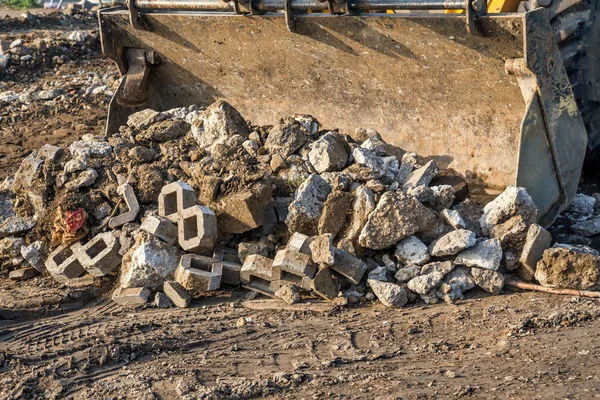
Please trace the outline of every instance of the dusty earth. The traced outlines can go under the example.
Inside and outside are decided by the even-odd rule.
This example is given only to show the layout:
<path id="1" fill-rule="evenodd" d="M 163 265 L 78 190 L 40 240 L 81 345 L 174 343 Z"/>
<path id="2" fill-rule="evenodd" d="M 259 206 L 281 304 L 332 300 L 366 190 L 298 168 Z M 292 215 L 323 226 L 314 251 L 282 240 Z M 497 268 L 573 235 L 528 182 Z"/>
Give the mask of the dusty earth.
<path id="1" fill-rule="evenodd" d="M 388 310 L 375 301 L 338 308 L 315 299 L 292 307 L 269 299 L 245 300 L 246 290 L 238 289 L 214 293 L 196 301 L 190 309 L 125 309 L 105 298 L 111 283 L 82 281 L 76 286 L 64 287 L 43 276 L 19 284 L 0 277 L 0 399 L 34 398 L 109 399 L 282 398 L 398 398 L 415 399 L 468 397 L 479 398 L 591 399 L 600 396 L 600 301 L 542 294 L 509 292 L 492 298 L 476 291 L 455 305 L 413 306 L 400 310 Z M 59 85 L 70 95 L 59 101 L 33 103 L 17 110 L 0 105 L 0 180 L 17 169 L 22 157 L 45 143 L 65 145 L 86 133 L 102 133 L 109 96 L 85 96 L 80 94 L 89 77 L 116 74 L 114 66 L 95 49 L 58 66 L 42 67 L 0 80 L 3 90 L 23 91 L 34 85 Z M 94 29 L 93 21 L 86 20 L 66 25 L 48 23 L 37 29 L 0 23 L 0 38 L 41 37 L 64 34 L 76 29 Z"/>
<path id="2" fill-rule="evenodd" d="M 57 13 L 39 19 L 38 29 L 34 29 L 28 24 L 21 23 L 12 18 L 0 18 L 0 38 L 10 42 L 17 39 L 23 39 L 27 45 L 37 39 L 53 38 L 58 43 L 49 46 L 43 63 L 32 68 L 24 67 L 0 79 L 0 91 L 12 91 L 19 93 L 36 89 L 60 88 L 63 93 L 61 98 L 46 102 L 38 101 L 27 104 L 20 103 L 6 104 L 0 101 L 0 181 L 17 170 L 22 158 L 45 143 L 60 145 L 67 145 L 86 133 L 103 134 L 110 95 L 106 93 L 95 95 L 83 93 L 91 82 L 103 81 L 107 84 L 113 86 L 118 74 L 114 63 L 102 56 L 99 40 L 95 40 L 80 46 L 72 46 L 65 40 L 75 29 L 97 37 L 97 21 L 92 15 L 67 16 Z M 64 56 L 65 63 L 60 64 L 53 62 L 52 58 L 57 55 Z"/>

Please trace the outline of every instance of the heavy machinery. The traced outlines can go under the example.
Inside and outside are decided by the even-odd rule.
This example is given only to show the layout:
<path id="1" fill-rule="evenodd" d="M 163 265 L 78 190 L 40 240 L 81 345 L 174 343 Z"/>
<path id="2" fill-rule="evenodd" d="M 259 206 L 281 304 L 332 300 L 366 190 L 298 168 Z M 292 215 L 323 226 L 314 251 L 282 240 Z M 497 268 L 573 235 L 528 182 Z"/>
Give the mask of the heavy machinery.
<path id="1" fill-rule="evenodd" d="M 107 133 L 115 132 L 130 114 L 147 106 L 159 110 L 225 99 L 254 123 L 267 124 L 287 115 L 302 113 L 314 115 L 324 126 L 349 131 L 359 127 L 376 129 L 390 143 L 425 156 L 433 156 L 442 167 L 451 167 L 464 174 L 472 186 L 495 190 L 512 184 L 526 187 L 542 213 L 542 224 L 549 225 L 570 202 L 576 193 L 585 155 L 600 145 L 600 24 L 595 0 L 533 0 L 521 3 L 515 0 L 469 0 L 131 0 L 126 7 L 103 9 L 99 14 L 103 52 L 116 63 L 123 78 L 109 108 Z"/>

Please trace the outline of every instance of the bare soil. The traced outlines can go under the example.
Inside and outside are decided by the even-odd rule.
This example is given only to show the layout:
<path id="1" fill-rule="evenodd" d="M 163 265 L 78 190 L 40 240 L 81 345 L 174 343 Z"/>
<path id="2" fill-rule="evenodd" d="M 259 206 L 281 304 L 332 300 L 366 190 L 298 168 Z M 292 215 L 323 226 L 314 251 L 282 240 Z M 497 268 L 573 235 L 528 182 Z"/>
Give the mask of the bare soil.
<path id="1" fill-rule="evenodd" d="M 125 309 L 100 296 L 90 301 L 84 301 L 99 293 L 75 288 L 43 288 L 40 278 L 23 285 L 1 285 L 5 288 L 0 294 L 0 315 L 22 308 L 24 313 L 0 322 L 0 359 L 6 360 L 0 372 L 0 398 L 130 399 L 265 398 L 397 398 L 416 399 L 469 397 L 484 398 L 588 399 L 600 396 L 600 303 L 592 300 L 533 293 L 512 293 L 491 297 L 479 293 L 455 305 L 415 306 L 400 310 L 386 309 L 378 303 L 365 303 L 338 309 L 314 299 L 312 303 L 289 306 L 273 300 L 244 300 L 245 290 L 224 291 L 196 301 L 190 309 Z M 43 297 L 48 305 L 36 307 L 37 316 L 21 300 L 38 304 Z"/>

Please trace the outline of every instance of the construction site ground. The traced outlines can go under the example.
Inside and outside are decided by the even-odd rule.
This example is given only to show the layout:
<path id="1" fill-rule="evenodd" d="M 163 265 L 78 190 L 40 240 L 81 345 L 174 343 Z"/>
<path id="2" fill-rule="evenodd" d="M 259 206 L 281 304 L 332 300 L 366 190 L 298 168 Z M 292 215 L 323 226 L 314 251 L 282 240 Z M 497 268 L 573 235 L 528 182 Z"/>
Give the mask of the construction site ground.
<path id="1" fill-rule="evenodd" d="M 488 297 L 480 290 L 454 305 L 414 305 L 401 310 L 387 309 L 376 301 L 336 308 L 318 300 L 296 305 L 264 299 L 245 300 L 246 290 L 221 291 L 196 300 L 190 309 L 125 309 L 106 298 L 110 287 L 86 286 L 64 288 L 46 276 L 18 283 L 4 277 L 0 279 L 0 361 L 10 357 L 10 368 L 0 369 L 0 392 L 12 398 L 142 399 L 247 398 L 396 398 L 417 399 L 470 397 L 475 398 L 588 399 L 600 396 L 600 303 L 596 300 L 544 294 L 507 292 L 500 296 Z M 64 109 L 48 110 L 35 105 L 0 120 L 0 181 L 17 169 L 21 158 L 44 143 L 64 145 L 86 133 L 102 133 L 109 97 L 94 104 L 76 104 Z M 105 73 L 116 68 L 98 52 L 94 57 L 81 59 L 40 75 L 35 81 L 50 80 L 73 86 L 73 77 L 91 72 Z M 0 32 L 0 36 L 27 34 L 52 35 L 55 27 L 41 31 Z M 32 83 L 6 80 L 13 91 L 22 90 Z"/>

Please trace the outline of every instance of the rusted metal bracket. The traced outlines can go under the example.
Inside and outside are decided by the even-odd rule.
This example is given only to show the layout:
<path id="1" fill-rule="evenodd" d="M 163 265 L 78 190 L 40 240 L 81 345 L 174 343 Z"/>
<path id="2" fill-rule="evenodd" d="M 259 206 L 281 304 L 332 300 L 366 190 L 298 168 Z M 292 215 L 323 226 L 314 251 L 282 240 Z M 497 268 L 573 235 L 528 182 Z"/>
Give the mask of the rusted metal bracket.
<path id="1" fill-rule="evenodd" d="M 139 18 L 140 18 L 138 9 L 136 8 L 134 4 L 135 0 L 127 0 L 127 7 L 129 14 L 129 20 L 131 25 L 134 29 L 138 29 L 142 30 L 144 29 L 140 23 L 139 22 Z"/>
<path id="2" fill-rule="evenodd" d="M 473 34 L 482 35 L 483 32 L 477 20 L 478 18 L 487 14 L 487 0 L 466 0 L 465 9 L 467 20 L 467 29 L 469 33 Z"/>
<path id="3" fill-rule="evenodd" d="M 291 4 L 292 0 L 285 0 L 284 5 L 285 20 L 288 31 L 294 33 L 295 31 L 295 20 L 293 11 L 291 7 Z"/>
<path id="4" fill-rule="evenodd" d="M 152 50 L 130 48 L 123 51 L 127 68 L 126 73 L 124 74 L 118 87 L 110 102 L 107 123 L 107 134 L 111 134 L 117 132 L 119 128 L 126 120 L 127 116 L 141 108 L 145 107 L 148 97 L 148 76 L 151 67 L 156 66 L 160 64 L 160 57 Z"/>

